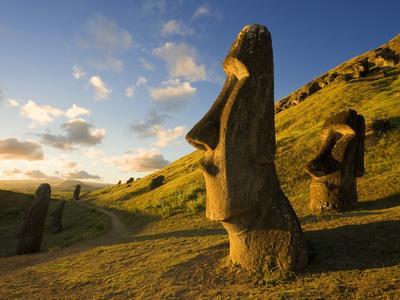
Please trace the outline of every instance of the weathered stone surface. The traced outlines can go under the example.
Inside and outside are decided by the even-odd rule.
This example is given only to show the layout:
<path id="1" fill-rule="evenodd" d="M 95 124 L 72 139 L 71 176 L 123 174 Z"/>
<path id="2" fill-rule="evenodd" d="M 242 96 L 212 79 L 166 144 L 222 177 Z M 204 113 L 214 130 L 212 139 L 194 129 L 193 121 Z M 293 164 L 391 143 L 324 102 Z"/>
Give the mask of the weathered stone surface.
<path id="1" fill-rule="evenodd" d="M 134 178 L 132 177 L 128 179 L 126 183 L 129 184 L 134 182 Z"/>
<path id="2" fill-rule="evenodd" d="M 364 173 L 364 151 L 365 129 L 365 122 L 363 117 L 353 110 L 349 110 L 338 113 L 325 121 L 321 135 L 322 144 L 318 153 L 314 159 L 306 165 L 306 170 L 311 177 L 310 192 L 310 209 L 315 212 L 323 212 L 332 210 L 341 211 L 352 209 L 357 203 L 357 194 L 356 177 L 361 177 Z"/>
<path id="3" fill-rule="evenodd" d="M 17 235 L 18 241 L 16 252 L 17 255 L 39 252 L 41 246 L 43 231 L 51 194 L 51 189 L 49 184 L 41 184 L 37 189 L 35 193 L 35 199 L 33 204 L 25 214 L 23 222 L 19 231 Z"/>
<path id="4" fill-rule="evenodd" d="M 164 181 L 164 176 L 160 175 L 156 177 L 151 180 L 150 186 L 150 190 L 156 189 L 157 188 L 163 185 Z"/>
<path id="5" fill-rule="evenodd" d="M 76 185 L 73 195 L 73 200 L 80 200 L 80 197 L 81 185 L 77 184 L 79 185 Z"/>
<path id="6" fill-rule="evenodd" d="M 208 112 L 191 130 L 186 137 L 187 141 L 195 147 L 206 152 L 201 163 L 206 185 L 206 215 L 210 220 L 221 221 L 229 235 L 230 245 L 230 257 L 233 262 L 248 270 L 264 272 L 279 269 L 283 271 L 293 271 L 303 268 L 309 261 L 301 227 L 293 209 L 280 187 L 275 168 L 274 85 L 272 46 L 270 32 L 262 25 L 251 25 L 244 27 L 237 37 L 223 63 L 223 68 L 227 76 L 225 84 L 220 94 Z"/>
<path id="7" fill-rule="evenodd" d="M 52 218 L 51 225 L 51 232 L 54 234 L 56 234 L 62 231 L 63 227 L 62 226 L 62 214 L 65 206 L 65 202 L 63 199 L 58 205 L 55 210 L 51 213 Z"/>

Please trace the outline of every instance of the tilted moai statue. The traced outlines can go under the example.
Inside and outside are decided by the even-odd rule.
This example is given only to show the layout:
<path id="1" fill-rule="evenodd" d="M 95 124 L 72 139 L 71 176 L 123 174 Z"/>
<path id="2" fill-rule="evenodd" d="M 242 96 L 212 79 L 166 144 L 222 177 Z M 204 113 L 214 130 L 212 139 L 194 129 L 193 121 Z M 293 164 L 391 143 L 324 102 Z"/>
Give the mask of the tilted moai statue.
<path id="1" fill-rule="evenodd" d="M 44 226 L 47 212 L 49 204 L 51 193 L 51 189 L 49 184 L 41 184 L 37 189 L 35 193 L 35 200 L 33 204 L 26 213 L 21 227 L 19 233 L 17 234 L 18 242 L 16 250 L 16 255 L 31 253 L 36 253 L 40 251 Z"/>
<path id="2" fill-rule="evenodd" d="M 73 195 L 73 200 L 80 200 L 80 197 L 81 185 L 77 184 L 79 185 L 76 185 Z"/>
<path id="3" fill-rule="evenodd" d="M 307 164 L 305 169 L 311 177 L 310 192 L 310 209 L 315 212 L 323 212 L 332 210 L 341 211 L 352 209 L 357 203 L 357 192 L 356 177 L 361 177 L 364 173 L 364 154 L 365 122 L 363 116 L 359 115 L 355 110 L 347 110 L 334 115 L 325 121 L 321 135 L 321 146 L 319 152 L 316 157 Z"/>
<path id="4" fill-rule="evenodd" d="M 237 37 L 223 63 L 223 68 L 227 77 L 224 87 L 208 112 L 191 130 L 186 137 L 188 142 L 205 153 L 201 163 L 206 185 L 206 215 L 210 220 L 221 221 L 229 235 L 230 245 L 230 257 L 233 262 L 248 270 L 263 272 L 279 269 L 283 271 L 293 271 L 303 268 L 308 262 L 307 250 L 300 224 L 293 209 L 280 187 L 275 167 L 274 89 L 273 58 L 271 36 L 266 27 L 259 25 L 250 25 L 244 27 Z"/>
<path id="5" fill-rule="evenodd" d="M 54 234 L 56 234 L 62 231 L 63 227 L 62 226 L 62 214 L 65 206 L 65 202 L 63 199 L 58 205 L 51 215 L 52 217 L 51 228 L 51 232 Z"/>

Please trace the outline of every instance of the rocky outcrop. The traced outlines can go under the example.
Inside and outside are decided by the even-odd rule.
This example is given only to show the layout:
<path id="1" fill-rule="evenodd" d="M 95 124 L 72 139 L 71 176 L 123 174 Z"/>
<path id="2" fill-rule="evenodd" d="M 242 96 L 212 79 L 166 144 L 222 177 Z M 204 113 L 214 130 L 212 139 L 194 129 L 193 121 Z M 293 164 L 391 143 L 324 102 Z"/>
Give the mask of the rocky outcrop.
<path id="1" fill-rule="evenodd" d="M 32 253 L 36 253 L 40 251 L 42 239 L 46 216 L 48 209 L 51 193 L 51 189 L 49 184 L 41 184 L 37 189 L 35 193 L 35 200 L 33 204 L 25 214 L 23 222 L 17 235 L 18 241 L 16 252 L 17 255 Z"/>
<path id="2" fill-rule="evenodd" d="M 280 186 L 274 163 L 275 155 L 274 102 L 273 96 L 274 86 L 273 60 L 271 36 L 266 27 L 259 25 L 251 25 L 243 28 L 237 37 L 223 63 L 223 67 L 227 76 L 225 84 L 211 108 L 186 136 L 187 141 L 196 148 L 204 151 L 204 157 L 201 163 L 206 185 L 206 215 L 210 220 L 221 221 L 229 236 L 230 250 L 230 258 L 232 262 L 248 270 L 264 273 L 279 270 L 286 272 L 295 271 L 304 267 L 308 262 L 307 250 L 300 224 L 294 211 Z"/>
<path id="3" fill-rule="evenodd" d="M 278 113 L 306 100 L 309 97 L 327 86 L 362 80 L 372 80 L 386 77 L 392 75 L 394 70 L 400 70 L 400 34 L 387 43 L 376 49 L 368 52 L 346 62 L 323 75 L 309 82 L 303 87 L 277 102 L 275 105 L 275 113 Z"/>
<path id="4" fill-rule="evenodd" d="M 133 177 L 129 178 L 126 182 L 126 184 L 130 184 L 134 182 L 134 178 Z"/>

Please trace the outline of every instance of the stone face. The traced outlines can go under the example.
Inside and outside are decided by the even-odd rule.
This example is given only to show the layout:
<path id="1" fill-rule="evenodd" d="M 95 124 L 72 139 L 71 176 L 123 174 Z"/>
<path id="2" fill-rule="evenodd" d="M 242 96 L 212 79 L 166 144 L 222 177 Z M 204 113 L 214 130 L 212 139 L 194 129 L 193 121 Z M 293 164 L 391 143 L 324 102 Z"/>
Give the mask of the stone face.
<path id="1" fill-rule="evenodd" d="M 51 227 L 51 232 L 54 234 L 56 234 L 62 231 L 63 227 L 62 226 L 62 214 L 65 206 L 65 202 L 63 199 L 52 213 L 51 216 L 52 216 Z"/>
<path id="2" fill-rule="evenodd" d="M 121 181 L 120 179 L 117 183 L 117 185 L 121 185 Z"/>
<path id="3" fill-rule="evenodd" d="M 153 190 L 163 185 L 164 181 L 164 176 L 160 175 L 156 177 L 151 180 L 150 186 L 150 190 Z"/>
<path id="4" fill-rule="evenodd" d="M 49 204 L 51 193 L 51 189 L 49 184 L 41 184 L 37 189 L 35 193 L 35 199 L 33 204 L 25 214 L 23 222 L 17 235 L 18 241 L 16 252 L 17 255 L 32 253 L 36 253 L 40 251 L 45 220 Z"/>
<path id="5" fill-rule="evenodd" d="M 347 110 L 334 115 L 325 121 L 321 135 L 321 146 L 317 155 L 307 164 L 305 169 L 311 177 L 310 192 L 310 209 L 315 212 L 323 212 L 332 210 L 341 211 L 352 209 L 357 203 L 357 196 L 356 177 L 361 177 L 364 173 L 364 151 L 365 129 L 365 122 L 363 116 L 359 115 L 353 110 Z"/>
<path id="6" fill-rule="evenodd" d="M 134 178 L 132 177 L 128 179 L 126 183 L 129 184 L 134 182 Z"/>
<path id="7" fill-rule="evenodd" d="M 295 271 L 305 266 L 308 261 L 306 246 L 300 225 L 292 207 L 280 187 L 275 168 L 274 84 L 272 46 L 270 33 L 263 25 L 252 25 L 244 27 L 238 35 L 223 63 L 223 68 L 227 76 L 225 84 L 216 100 L 208 112 L 191 130 L 186 137 L 187 141 L 195 147 L 206 152 L 201 163 L 206 185 L 207 196 L 206 201 L 206 215 L 210 220 L 221 221 L 229 235 L 231 260 L 248 270 L 264 272 L 279 269 L 283 271 Z"/>
<path id="8" fill-rule="evenodd" d="M 81 185 L 77 184 L 79 185 L 76 185 L 73 195 L 73 199 L 76 200 L 80 200 L 80 197 Z"/>

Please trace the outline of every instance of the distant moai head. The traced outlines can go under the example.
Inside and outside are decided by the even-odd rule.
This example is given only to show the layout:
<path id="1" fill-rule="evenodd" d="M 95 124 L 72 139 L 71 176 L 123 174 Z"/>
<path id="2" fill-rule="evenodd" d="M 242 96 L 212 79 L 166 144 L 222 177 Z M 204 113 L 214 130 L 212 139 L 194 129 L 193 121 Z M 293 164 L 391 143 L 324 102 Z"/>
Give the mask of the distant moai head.
<path id="1" fill-rule="evenodd" d="M 79 185 L 76 185 L 73 195 L 73 199 L 76 200 L 80 200 L 81 185 L 77 184 Z"/>
<path id="2" fill-rule="evenodd" d="M 35 196 L 39 199 L 50 199 L 51 193 L 51 188 L 49 184 L 45 183 L 39 185 L 35 192 Z"/>
<path id="3" fill-rule="evenodd" d="M 271 37 L 269 32 L 264 26 L 250 25 L 243 28 L 237 37 L 223 63 L 223 68 L 227 76 L 226 81 L 218 97 L 208 112 L 191 130 L 186 137 L 187 141 L 196 148 L 205 151 L 205 156 L 201 163 L 206 183 L 207 194 L 206 213 L 207 217 L 212 220 L 225 220 L 233 216 L 239 215 L 253 209 L 260 200 L 260 189 L 265 187 L 265 166 L 274 161 L 275 150 L 273 61 Z"/>
<path id="4" fill-rule="evenodd" d="M 310 189 L 310 208 L 314 211 L 321 211 L 336 210 L 340 211 L 353 208 L 357 202 L 356 178 L 361 176 L 365 173 L 364 162 L 364 154 L 365 122 L 363 116 L 359 115 L 355 110 L 346 110 L 334 115 L 325 121 L 321 134 L 321 146 L 319 151 L 315 158 L 310 161 L 306 166 L 306 170 L 312 178 Z"/>

